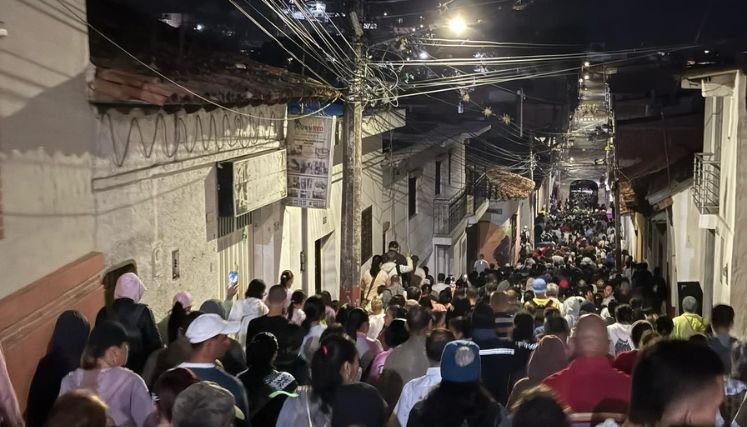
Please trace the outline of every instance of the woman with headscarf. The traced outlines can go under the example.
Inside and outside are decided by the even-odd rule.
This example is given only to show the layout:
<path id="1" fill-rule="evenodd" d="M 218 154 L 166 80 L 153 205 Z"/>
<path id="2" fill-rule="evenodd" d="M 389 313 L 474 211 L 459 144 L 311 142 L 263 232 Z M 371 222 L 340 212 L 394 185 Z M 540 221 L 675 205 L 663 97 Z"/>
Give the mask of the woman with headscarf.
<path id="1" fill-rule="evenodd" d="M 157 325 L 158 332 L 162 339 L 167 336 L 168 330 L 168 324 L 170 316 L 173 311 L 173 307 L 178 304 L 183 310 L 187 313 L 191 312 L 192 308 L 193 301 L 192 297 L 190 293 L 186 291 L 178 291 L 174 296 L 172 300 L 172 309 Z"/>
<path id="2" fill-rule="evenodd" d="M 128 272 L 118 278 L 114 292 L 114 301 L 111 306 L 102 308 L 97 315 L 96 324 L 103 320 L 117 321 L 124 326 L 127 332 L 130 350 L 126 367 L 139 374 L 142 372 L 147 359 L 151 353 L 162 348 L 163 344 L 157 329 L 153 314 L 147 305 L 140 303 L 146 289 L 141 280 L 135 273 Z"/>
<path id="3" fill-rule="evenodd" d="M 220 360 L 223 367 L 226 372 L 234 376 L 247 369 L 246 360 L 243 346 L 236 340 L 229 337 L 229 346 L 228 350 Z M 226 311 L 224 306 L 220 300 L 212 299 L 204 302 L 200 307 L 200 312 L 204 314 L 216 314 L 226 321 Z"/>
<path id="4" fill-rule="evenodd" d="M 522 393 L 541 384 L 544 379 L 553 374 L 567 367 L 568 363 L 565 346 L 561 340 L 555 336 L 547 336 L 542 338 L 531 356 L 527 365 L 527 376 L 516 382 L 510 395 L 508 400 L 507 407 L 512 407 L 518 400 Z"/>
<path id="5" fill-rule="evenodd" d="M 26 422 L 28 427 L 43 427 L 59 394 L 61 381 L 69 373 L 80 367 L 80 359 L 90 331 L 90 324 L 79 311 L 64 311 L 57 319 L 47 353 L 39 362 L 30 386 L 26 411 Z"/>

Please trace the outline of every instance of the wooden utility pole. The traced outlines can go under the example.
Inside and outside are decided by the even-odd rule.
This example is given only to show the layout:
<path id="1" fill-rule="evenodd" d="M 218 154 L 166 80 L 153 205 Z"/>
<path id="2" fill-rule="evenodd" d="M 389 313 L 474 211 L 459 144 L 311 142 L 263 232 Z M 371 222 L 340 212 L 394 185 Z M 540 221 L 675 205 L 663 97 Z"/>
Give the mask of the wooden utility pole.
<path id="1" fill-rule="evenodd" d="M 340 285 L 340 302 L 353 304 L 360 300 L 361 232 L 361 194 L 362 172 L 362 130 L 363 102 L 362 83 L 365 73 L 365 66 L 363 50 L 363 37 L 362 22 L 363 10 L 361 0 L 350 0 L 348 14 L 350 21 L 350 31 L 355 58 L 355 73 L 346 96 L 344 115 L 343 178 L 341 232 Z"/>

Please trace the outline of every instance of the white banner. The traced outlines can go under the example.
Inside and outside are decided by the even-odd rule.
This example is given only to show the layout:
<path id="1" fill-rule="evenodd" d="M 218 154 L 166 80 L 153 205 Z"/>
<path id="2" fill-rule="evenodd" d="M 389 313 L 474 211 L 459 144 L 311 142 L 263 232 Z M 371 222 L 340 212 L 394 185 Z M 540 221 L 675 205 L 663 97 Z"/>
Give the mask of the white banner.
<path id="1" fill-rule="evenodd" d="M 327 208 L 330 189 L 330 176 L 332 147 L 335 125 L 335 117 L 312 116 L 294 120 L 289 116 L 287 138 L 287 187 L 288 191 L 287 206 L 321 209 Z"/>
<path id="2" fill-rule="evenodd" d="M 234 215 L 239 216 L 285 198 L 287 192 L 286 169 L 286 151 L 284 149 L 233 162 L 234 211 Z"/>

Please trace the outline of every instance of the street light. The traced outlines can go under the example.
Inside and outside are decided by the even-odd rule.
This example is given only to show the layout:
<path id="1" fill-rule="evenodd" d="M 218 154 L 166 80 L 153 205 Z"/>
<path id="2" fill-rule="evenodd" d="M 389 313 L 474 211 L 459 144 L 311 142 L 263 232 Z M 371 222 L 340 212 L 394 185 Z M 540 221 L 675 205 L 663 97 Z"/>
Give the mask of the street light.
<path id="1" fill-rule="evenodd" d="M 428 59 L 429 55 L 426 51 L 421 51 L 418 56 L 421 60 L 425 60 Z"/>
<path id="2" fill-rule="evenodd" d="M 461 16 L 455 16 L 449 20 L 448 24 L 450 31 L 457 35 L 459 35 L 465 32 L 467 28 L 467 24 Z"/>

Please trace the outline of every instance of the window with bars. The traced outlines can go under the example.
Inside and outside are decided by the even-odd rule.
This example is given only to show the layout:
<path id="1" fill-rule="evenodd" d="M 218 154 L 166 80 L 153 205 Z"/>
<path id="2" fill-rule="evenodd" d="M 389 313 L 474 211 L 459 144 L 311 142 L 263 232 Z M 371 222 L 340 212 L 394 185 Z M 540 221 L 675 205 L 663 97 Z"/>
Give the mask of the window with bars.
<path id="1" fill-rule="evenodd" d="M 440 195 L 441 193 L 442 188 L 441 181 L 441 161 L 436 161 L 435 164 L 435 195 Z"/>
<path id="2" fill-rule="evenodd" d="M 370 206 L 361 212 L 361 264 L 363 264 L 369 260 L 373 255 L 373 223 L 372 206 Z"/>
<path id="3" fill-rule="evenodd" d="M 235 231 L 240 230 L 247 226 L 251 224 L 251 212 L 243 214 L 237 217 L 229 216 L 219 216 L 217 221 L 218 225 L 218 237 L 222 237 L 232 233 Z"/>
<path id="4" fill-rule="evenodd" d="M 409 216 L 412 217 L 417 214 L 417 185 L 418 181 L 417 177 L 410 177 L 408 183 L 408 208 Z"/>

